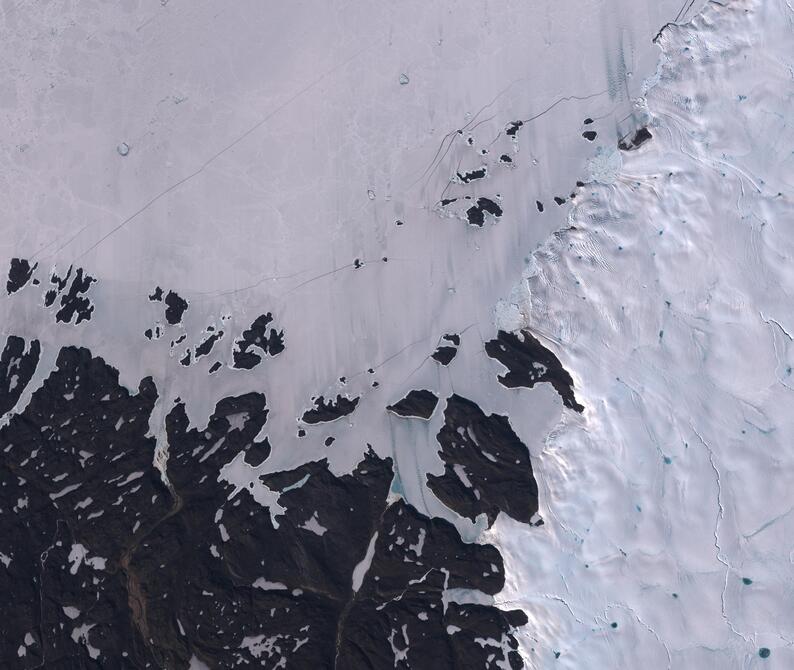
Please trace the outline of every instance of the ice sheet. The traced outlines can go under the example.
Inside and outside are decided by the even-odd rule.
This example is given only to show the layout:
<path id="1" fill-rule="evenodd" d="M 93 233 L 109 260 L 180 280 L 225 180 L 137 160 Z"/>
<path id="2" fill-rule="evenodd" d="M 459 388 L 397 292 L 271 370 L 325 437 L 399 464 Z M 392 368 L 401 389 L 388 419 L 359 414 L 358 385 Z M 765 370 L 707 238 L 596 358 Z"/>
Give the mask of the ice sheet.
<path id="1" fill-rule="evenodd" d="M 130 389 L 145 375 L 152 375 L 168 406 L 181 396 L 194 423 L 204 422 L 218 398 L 255 389 L 269 396 L 273 469 L 295 465 L 322 448 L 326 433 L 315 429 L 298 444 L 295 419 L 314 395 L 335 391 L 338 376 L 350 378 L 347 391 L 364 394 L 358 412 L 342 427 L 329 457 L 336 472 L 350 470 L 368 441 L 385 454 L 389 420 L 380 409 L 406 391 L 404 373 L 422 365 L 442 334 L 470 328 L 464 348 L 492 335 L 493 307 L 515 280 L 527 254 L 565 219 L 551 197 L 571 191 L 594 147 L 581 136 L 583 118 L 592 117 L 605 142 L 612 143 L 659 54 L 651 39 L 663 24 L 683 12 L 676 0 L 650 3 L 510 2 L 462 6 L 458 3 L 273 3 L 157 2 L 150 0 L 110 7 L 93 3 L 11 4 L 4 7 L 6 25 L 0 61 L 13 76 L 4 82 L 0 204 L 7 215 L 0 233 L 1 255 L 38 261 L 43 285 L 53 265 L 63 272 L 74 262 L 99 280 L 88 292 L 96 308 L 90 321 L 73 327 L 57 324 L 41 306 L 43 287 L 28 286 L 1 305 L 4 328 L 42 340 L 45 357 L 62 344 L 79 343 L 116 364 Z M 287 351 L 248 372 L 221 369 L 208 379 L 207 370 L 216 360 L 229 361 L 233 340 L 258 316 L 271 310 L 285 334 Z M 433 211 L 442 195 L 501 196 L 504 217 L 479 229 Z M 185 347 L 199 344 L 205 327 L 226 315 L 225 335 L 211 354 L 185 369 L 179 363 Z M 181 326 L 164 326 L 162 305 L 145 299 L 157 285 L 190 301 Z M 456 172 L 478 168 L 485 160 L 489 177 L 466 185 L 449 184 Z M 512 141 L 504 132 L 507 123 L 531 118 Z M 142 335 L 158 321 L 168 333 L 151 342 Z M 468 392 L 477 401 L 486 401 L 489 393 L 485 385 Z M 459 377 L 479 374 L 457 363 Z M 503 153 L 515 159 L 508 168 L 498 160 Z M 545 214 L 537 213 L 535 199 L 546 202 Z M 168 346 L 183 333 L 183 345 Z"/>
<path id="2" fill-rule="evenodd" d="M 791 151 L 794 139 L 787 112 L 794 89 L 791 33 L 794 13 L 786 2 L 711 3 L 692 23 L 664 31 L 660 66 L 641 105 L 650 118 L 651 142 L 623 156 L 623 167 L 613 180 L 587 187 L 587 197 L 570 212 L 571 227 L 541 246 L 514 294 L 524 297 L 530 326 L 553 342 L 565 366 L 574 373 L 586 412 L 582 418 L 567 414 L 535 455 L 545 525 L 540 529 L 517 525 L 502 515 L 486 537 L 499 543 L 505 555 L 509 588 L 495 600 L 525 607 L 530 619 L 523 640 L 530 667 L 603 668 L 788 668 L 794 664 L 794 612 L 789 596 L 794 556 L 791 480 L 794 470 L 791 375 L 794 277 L 791 267 L 794 170 Z"/>

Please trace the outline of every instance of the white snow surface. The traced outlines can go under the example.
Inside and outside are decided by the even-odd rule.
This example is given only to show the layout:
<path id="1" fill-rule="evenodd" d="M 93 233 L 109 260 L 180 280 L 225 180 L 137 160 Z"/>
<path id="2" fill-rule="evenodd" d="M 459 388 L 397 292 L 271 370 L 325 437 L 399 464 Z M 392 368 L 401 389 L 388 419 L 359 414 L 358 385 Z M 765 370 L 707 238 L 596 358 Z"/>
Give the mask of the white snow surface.
<path id="1" fill-rule="evenodd" d="M 497 543 L 505 555 L 508 586 L 495 600 L 527 610 L 531 623 L 520 633 L 529 668 L 794 668 L 794 602 L 791 597 L 794 555 L 794 431 L 792 367 L 794 363 L 794 228 L 794 131 L 789 119 L 794 85 L 794 10 L 785 0 L 712 3 L 689 24 L 664 31 L 662 60 L 645 98 L 654 140 L 628 155 L 613 184 L 594 185 L 570 213 L 570 227 L 537 250 L 522 282 L 529 325 L 551 343 L 577 381 L 579 400 L 588 408 L 582 418 L 568 413 L 533 456 L 540 489 L 543 528 L 527 528 L 502 515 L 485 537 Z"/>
<path id="2" fill-rule="evenodd" d="M 51 370 L 60 345 L 81 344 L 120 369 L 122 383 L 134 390 L 142 376 L 152 375 L 164 399 L 151 423 L 164 459 L 160 412 L 182 397 L 194 425 L 203 426 L 218 398 L 255 390 L 268 396 L 269 471 L 295 467 L 311 454 L 326 451 L 334 473 L 349 472 L 369 442 L 382 454 L 394 453 L 399 433 L 405 438 L 397 456 L 406 493 L 414 503 L 426 496 L 419 473 L 442 466 L 426 442 L 439 426 L 396 427 L 383 408 L 421 385 L 465 394 L 489 410 L 532 412 L 530 440 L 556 419 L 557 399 L 546 391 L 497 407 L 500 388 L 481 352 L 481 340 L 494 336 L 493 307 L 515 281 L 528 253 L 565 220 L 551 196 L 570 192 L 594 146 L 581 137 L 583 119 L 590 115 L 610 131 L 629 127 L 625 119 L 659 55 L 651 40 L 662 25 L 683 12 L 679 1 L 584 3 L 574 0 L 395 3 L 236 2 L 131 0 L 111 7 L 90 2 L 7 3 L 0 63 L 9 74 L 0 91 L 0 207 L 8 214 L 0 231 L 0 253 L 38 261 L 41 283 L 0 301 L 0 320 L 9 332 L 42 340 L 42 360 L 30 390 Z M 75 263 L 99 280 L 88 292 L 96 307 L 92 320 L 76 326 L 59 324 L 41 305 L 49 271 Z M 225 367 L 207 377 L 215 358 L 228 362 L 234 340 L 258 315 L 270 311 L 285 333 L 286 351 L 246 373 Z M 295 418 L 316 394 L 363 395 L 355 414 L 334 424 L 334 447 L 323 448 L 328 427 L 313 427 L 299 444 Z M 432 211 L 447 186 L 447 195 L 501 195 L 505 215 L 479 229 Z M 146 300 L 155 285 L 178 292 L 191 303 L 180 326 L 165 326 L 165 336 L 149 342 L 142 332 L 163 319 L 162 304 Z M 198 344 L 206 327 L 226 315 L 225 336 L 211 353 L 186 369 L 178 363 L 184 346 Z M 449 370 L 428 359 L 442 333 L 464 331 L 461 352 Z M 449 183 L 456 170 L 474 168 L 489 164 L 489 178 L 470 186 Z M 533 117 L 514 144 L 503 133 L 506 122 Z M 515 156 L 513 170 L 497 164 L 502 151 Z M 444 507 L 429 499 L 422 508 L 449 516 Z M 188 339 L 171 354 L 169 342 L 184 332 Z M 543 216 L 534 207 L 538 198 L 547 203 Z"/>
<path id="3" fill-rule="evenodd" d="M 374 554 L 378 536 L 378 532 L 375 532 L 370 540 L 364 557 L 356 566 L 353 571 L 352 578 L 352 589 L 354 593 L 357 593 L 361 586 L 366 575 L 369 570 Z"/>
<path id="4" fill-rule="evenodd" d="M 42 361 L 15 409 L 21 411 L 65 344 L 84 345 L 120 369 L 122 383 L 134 391 L 142 376 L 152 375 L 163 398 L 151 423 L 163 460 L 162 415 L 180 396 L 194 424 L 203 427 L 218 398 L 254 390 L 266 393 L 270 411 L 266 431 L 274 452 L 256 473 L 293 467 L 322 453 L 337 473 L 350 471 L 367 444 L 396 459 L 401 495 L 424 512 L 453 520 L 470 541 L 481 531 L 448 511 L 423 485 L 426 472 L 442 472 L 436 441 L 443 405 L 428 422 L 394 420 L 382 409 L 414 387 L 468 396 L 488 412 L 504 413 L 532 453 L 544 526 L 527 527 L 502 516 L 481 538 L 500 545 L 508 584 L 495 601 L 526 610 L 531 622 L 518 633 L 530 668 L 794 668 L 793 534 L 791 376 L 794 357 L 792 190 L 794 134 L 787 119 L 794 85 L 794 11 L 787 0 L 704 2 L 613 0 L 606 2 L 377 3 L 167 2 L 133 0 L 110 7 L 92 2 L 5 3 L 0 62 L 10 75 L 0 82 L 0 200 L 6 219 L 0 230 L 1 256 L 37 260 L 42 283 L 0 301 L 3 332 L 42 340 Z M 481 352 L 497 327 L 530 326 L 573 375 L 585 414 L 562 413 L 551 388 L 504 391 L 495 380 L 500 367 Z M 478 229 L 432 211 L 455 171 L 482 165 L 481 148 L 513 153 L 513 170 L 489 164 L 489 177 L 475 187 L 450 184 L 447 195 L 500 195 L 505 216 Z M 40 305 L 48 272 L 75 263 L 100 280 L 88 292 L 97 309 L 89 323 L 65 327 Z M 214 359 L 228 361 L 233 341 L 258 315 L 270 311 L 285 333 L 286 351 L 249 372 L 228 369 L 206 376 Z M 302 442 L 296 439 L 296 416 L 320 393 L 363 396 L 355 413 L 333 424 L 335 443 L 323 448 L 330 426 L 311 426 Z M 209 356 L 184 369 L 167 345 L 183 331 L 194 346 L 208 325 L 228 314 L 224 337 Z M 162 306 L 145 298 L 157 284 L 190 300 L 183 322 L 152 343 L 142 333 L 163 317 Z M 647 118 L 654 140 L 633 153 L 616 153 L 615 139 Z M 427 359 L 444 332 L 461 332 L 460 353 L 448 369 Z M 594 180 L 569 210 L 552 202 L 586 177 Z M 514 143 L 499 135 L 506 122 L 534 117 Z M 233 460 L 224 472 L 242 491 L 253 475 Z M 246 638 L 248 653 L 272 655 L 274 640 Z M 580 137 L 584 117 L 596 118 L 600 136 L 591 144 Z M 276 518 L 276 492 L 257 490 Z M 454 131 L 465 126 L 475 139 L 471 148 Z M 88 646 L 88 623 L 71 634 Z M 675 16 L 655 46 L 650 39 Z"/>

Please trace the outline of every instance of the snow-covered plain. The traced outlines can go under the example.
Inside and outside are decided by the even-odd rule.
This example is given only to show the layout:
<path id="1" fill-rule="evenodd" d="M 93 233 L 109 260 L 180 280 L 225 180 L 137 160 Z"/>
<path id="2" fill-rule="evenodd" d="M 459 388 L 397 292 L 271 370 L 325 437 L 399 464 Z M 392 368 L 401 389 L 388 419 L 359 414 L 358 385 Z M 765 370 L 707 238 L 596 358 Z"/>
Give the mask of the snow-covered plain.
<path id="1" fill-rule="evenodd" d="M 256 469 L 237 458 L 223 473 L 240 486 L 259 483 L 258 476 L 327 456 L 335 473 L 349 472 L 367 446 L 395 459 L 400 494 L 424 513 L 451 519 L 466 537 L 497 543 L 506 559 L 507 588 L 493 600 L 526 610 L 531 622 L 519 632 L 529 668 L 786 668 L 794 665 L 792 593 L 790 398 L 794 360 L 791 257 L 792 132 L 785 119 L 794 81 L 793 10 L 786 0 L 699 3 L 575 2 L 456 4 L 189 3 L 153 0 L 108 6 L 90 2 L 6 3 L 0 63 L 14 76 L 1 84 L 0 199 L 8 221 L 0 230 L 0 252 L 38 262 L 41 281 L 75 263 L 99 279 L 88 293 L 96 308 L 90 322 L 60 325 L 43 305 L 43 288 L 30 285 L 0 303 L 3 331 L 42 341 L 42 361 L 16 409 L 20 411 L 52 368 L 60 345 L 81 344 L 117 367 L 127 388 L 151 374 L 160 394 L 150 425 L 168 459 L 162 423 L 175 398 L 185 400 L 191 422 L 203 427 L 217 399 L 254 390 L 267 394 L 272 455 Z M 426 490 L 425 475 L 442 471 L 436 436 L 444 418 L 438 409 L 429 421 L 404 420 L 383 410 L 418 387 L 474 399 L 485 412 L 504 413 L 532 453 L 544 526 L 529 528 L 502 515 L 490 532 L 459 518 Z M 574 378 L 584 416 L 564 411 L 550 387 L 507 391 L 495 381 L 502 368 L 482 352 L 497 330 L 527 326 L 555 351 Z M 252 370 L 207 371 L 216 359 L 228 364 L 236 338 L 266 311 L 285 332 L 286 350 Z M 362 397 L 354 414 L 297 435 L 298 419 L 318 395 Z M 475 228 L 438 206 L 440 199 L 465 195 L 493 197 L 505 213 Z M 161 304 L 146 299 L 157 284 L 189 299 L 181 325 L 164 324 Z M 211 355 L 184 368 L 179 358 L 209 334 L 208 325 L 226 332 Z M 428 358 L 444 333 L 461 333 L 460 352 L 447 369 Z M 617 139 L 647 122 L 654 138 L 635 152 L 617 152 Z M 278 496 L 261 484 L 254 497 L 278 517 Z M 469 186 L 450 178 L 485 165 L 488 177 Z M 149 341 L 142 333 L 159 322 L 166 335 Z M 525 121 L 515 138 L 505 135 L 506 123 Z"/>
<path id="2" fill-rule="evenodd" d="M 569 227 L 540 247 L 515 293 L 533 330 L 546 336 L 576 379 L 586 411 L 582 418 L 568 412 L 535 456 L 544 528 L 526 529 L 503 515 L 485 536 L 498 542 L 505 554 L 509 587 L 496 600 L 525 607 L 531 622 L 522 632 L 532 668 L 794 668 L 794 531 L 792 383 L 794 321 L 792 255 L 794 248 L 794 138 L 789 109 L 794 91 L 794 11 L 786 1 L 710 3 L 688 24 L 663 31 L 661 64 L 638 105 L 648 114 L 653 140 L 625 158 L 614 180 L 588 186 L 587 197 L 570 212 Z"/>
<path id="3" fill-rule="evenodd" d="M 4 83 L 0 203 L 7 216 L 0 235 L 1 255 L 35 260 L 45 284 L 50 268 L 77 264 L 99 280 L 88 292 L 96 307 L 91 321 L 67 328 L 41 308 L 43 287 L 27 287 L 0 305 L 4 329 L 42 340 L 42 361 L 31 391 L 52 366 L 60 345 L 79 343 L 117 366 L 127 387 L 152 374 L 167 408 L 181 396 L 193 423 L 202 425 L 219 398 L 255 389 L 266 392 L 271 410 L 267 432 L 275 448 L 267 469 L 293 467 L 323 448 L 327 431 L 311 430 L 298 442 L 295 421 L 319 393 L 364 395 L 355 416 L 333 425 L 336 442 L 328 454 L 335 472 L 350 471 L 368 441 L 384 454 L 394 449 L 382 439 L 396 422 L 381 409 L 420 385 L 453 386 L 484 405 L 496 402 L 494 373 L 477 350 L 493 332 L 493 307 L 515 281 L 529 252 L 564 222 L 564 212 L 551 198 L 570 194 L 594 146 L 581 136 L 587 116 L 609 144 L 633 124 L 631 103 L 659 57 L 652 38 L 664 23 L 685 13 L 680 2 L 492 2 L 468 6 L 457 3 L 233 3 L 140 0 L 111 7 L 93 2 L 8 3 L 0 62 L 13 76 Z M 223 368 L 208 379 L 211 355 L 184 369 L 179 363 L 185 347 L 197 344 L 209 324 L 227 332 L 216 348 L 226 363 L 234 341 L 256 316 L 270 311 L 285 334 L 287 351 L 247 373 Z M 479 229 L 433 211 L 444 195 L 501 196 L 504 217 Z M 181 326 L 167 326 L 160 340 L 148 341 L 142 333 L 162 319 L 162 305 L 145 299 L 157 285 L 177 292 L 191 303 Z M 460 357 L 447 371 L 427 358 L 445 332 L 464 332 Z M 542 391 L 531 401 L 538 416 L 526 440 L 542 434 L 558 403 Z M 453 174 L 488 164 L 488 178 L 467 186 L 449 183 Z M 507 122 L 534 117 L 513 141 L 503 133 Z M 168 344 L 183 332 L 188 338 L 172 351 Z M 515 158 L 511 168 L 499 162 L 502 153 Z M 541 216 L 534 200 L 546 203 Z"/>

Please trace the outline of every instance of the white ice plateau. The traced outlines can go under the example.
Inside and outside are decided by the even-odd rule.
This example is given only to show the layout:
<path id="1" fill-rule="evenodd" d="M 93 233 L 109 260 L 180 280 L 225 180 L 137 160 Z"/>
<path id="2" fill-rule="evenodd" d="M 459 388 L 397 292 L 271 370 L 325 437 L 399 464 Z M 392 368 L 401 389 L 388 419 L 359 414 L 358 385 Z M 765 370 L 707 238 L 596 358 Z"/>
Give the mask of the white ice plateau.
<path id="1" fill-rule="evenodd" d="M 21 412 L 65 345 L 83 345 L 116 367 L 129 390 L 151 375 L 160 394 L 149 428 L 158 441 L 158 468 L 168 459 L 164 417 L 178 397 L 200 431 L 222 397 L 259 390 L 268 397 L 270 458 L 253 468 L 238 454 L 219 474 L 269 509 L 275 524 L 284 507 L 259 477 L 326 456 L 335 475 L 352 471 L 367 447 L 394 459 L 402 496 L 423 513 L 452 521 L 467 541 L 493 542 L 505 558 L 506 588 L 494 598 L 457 592 L 447 596 L 521 608 L 530 619 L 517 633 L 527 668 L 794 669 L 794 240 L 794 133 L 789 106 L 794 95 L 794 8 L 788 0 L 646 0 L 499 2 L 305 3 L 133 0 L 116 4 L 4 1 L 0 63 L 8 75 L 0 84 L 0 256 L 30 258 L 48 273 L 79 265 L 99 280 L 88 291 L 96 310 L 86 324 L 57 324 L 34 285 L 0 301 L 3 333 L 41 340 L 42 360 L 14 412 Z M 428 421 L 403 420 L 383 409 L 414 389 L 470 398 L 487 413 L 504 414 L 531 454 L 543 526 L 520 524 L 502 513 L 490 529 L 456 515 L 426 488 L 426 475 L 443 471 L 436 438 L 444 418 L 438 409 Z M 563 409 L 551 386 L 506 390 L 496 381 L 503 368 L 482 351 L 498 330 L 532 331 L 572 375 L 584 413 Z M 230 358 L 235 339 L 266 311 L 285 332 L 286 351 L 247 372 L 227 365 L 208 376 L 213 361 Z M 297 434 L 298 420 L 317 395 L 361 397 L 355 413 Z M 162 319 L 161 304 L 146 299 L 156 285 L 179 292 L 190 304 L 180 325 L 163 325 L 165 336 L 147 340 L 143 331 Z M 505 212 L 473 227 L 443 198 L 493 198 Z M 455 364 L 442 368 L 429 357 L 445 333 L 461 334 Z M 225 331 L 212 356 L 179 363 L 212 329 Z M 618 140 L 646 125 L 653 138 L 632 151 L 618 151 Z M 372 560 L 377 533 L 352 578 L 357 592 Z M 272 640 L 245 638 L 252 656 L 271 656 Z M 469 184 L 459 175 L 486 166 L 486 178 Z M 315 514 L 304 528 L 319 536 L 327 532 Z M 81 547 L 74 564 L 101 561 Z M 525 121 L 515 139 L 505 133 L 506 123 Z M 264 576 L 258 584 L 264 590 L 287 589 Z M 75 628 L 74 641 L 88 643 L 89 629 Z M 406 652 L 395 647 L 395 668 Z"/>
<path id="2" fill-rule="evenodd" d="M 548 648 L 560 652 L 556 668 L 794 668 L 794 607 L 791 596 L 794 577 L 794 419 L 792 415 L 794 253 L 794 131 L 787 119 L 794 86 L 794 12 L 788 2 L 714 2 L 686 25 L 664 30 L 660 65 L 637 104 L 647 111 L 654 140 L 626 158 L 615 176 L 588 188 L 587 197 L 569 212 L 569 227 L 537 249 L 521 283 L 529 326 L 556 344 L 564 365 L 574 373 L 587 411 L 581 419 L 568 412 L 535 455 L 541 487 L 541 514 L 548 520 L 540 534 L 502 516 L 486 535 L 506 552 L 509 587 L 499 598 L 532 612 L 524 639 L 538 667 L 552 667 Z"/>

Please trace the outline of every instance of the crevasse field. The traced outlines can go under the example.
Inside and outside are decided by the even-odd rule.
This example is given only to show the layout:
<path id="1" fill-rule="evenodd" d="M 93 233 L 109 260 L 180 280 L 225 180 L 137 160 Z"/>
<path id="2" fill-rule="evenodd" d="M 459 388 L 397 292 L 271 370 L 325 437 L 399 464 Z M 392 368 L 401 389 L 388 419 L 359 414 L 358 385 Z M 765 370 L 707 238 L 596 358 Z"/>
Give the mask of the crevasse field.
<path id="1" fill-rule="evenodd" d="M 787 121 L 794 85 L 794 8 L 785 0 L 455 3 L 295 3 L 144 0 L 117 3 L 10 0 L 2 4 L 0 107 L 0 261 L 10 272 L 0 311 L 4 348 L 0 355 L 0 591 L 10 606 L 0 628 L 2 668 L 433 668 L 709 669 L 794 667 L 794 460 L 791 407 L 794 384 L 794 276 L 789 269 L 794 243 L 794 133 Z"/>

